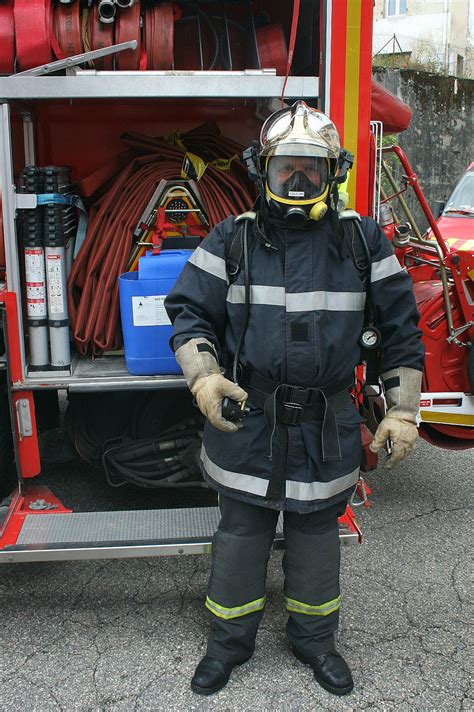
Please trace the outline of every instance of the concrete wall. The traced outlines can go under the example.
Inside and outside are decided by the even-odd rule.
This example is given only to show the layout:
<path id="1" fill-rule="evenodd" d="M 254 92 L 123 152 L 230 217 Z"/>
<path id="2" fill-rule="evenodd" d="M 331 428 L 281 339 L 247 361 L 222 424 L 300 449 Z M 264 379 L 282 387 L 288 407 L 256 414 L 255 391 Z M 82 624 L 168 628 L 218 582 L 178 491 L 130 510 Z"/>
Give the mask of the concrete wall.
<path id="1" fill-rule="evenodd" d="M 424 193 L 430 204 L 435 200 L 449 196 L 455 184 L 470 162 L 474 160 L 473 135 L 474 101 L 474 79 L 458 79 L 408 70 L 390 69 L 374 70 L 374 78 L 411 107 L 412 115 L 410 128 L 398 135 L 397 142 L 404 150 L 419 180 Z M 421 211 L 416 210 L 416 216 L 419 220 L 420 227 L 425 228 L 426 224 Z"/>

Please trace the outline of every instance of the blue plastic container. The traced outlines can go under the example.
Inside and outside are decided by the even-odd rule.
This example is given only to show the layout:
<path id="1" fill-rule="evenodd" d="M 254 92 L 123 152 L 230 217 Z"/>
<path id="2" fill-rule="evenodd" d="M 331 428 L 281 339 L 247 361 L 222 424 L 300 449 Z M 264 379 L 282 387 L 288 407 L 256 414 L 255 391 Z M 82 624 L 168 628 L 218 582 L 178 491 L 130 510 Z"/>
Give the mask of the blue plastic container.
<path id="1" fill-rule="evenodd" d="M 139 259 L 138 271 L 122 274 L 119 279 L 120 306 L 126 365 L 129 372 L 136 375 L 182 374 L 182 372 L 169 345 L 172 328 L 163 303 L 193 250 L 163 250 L 159 255 L 147 254 Z"/>

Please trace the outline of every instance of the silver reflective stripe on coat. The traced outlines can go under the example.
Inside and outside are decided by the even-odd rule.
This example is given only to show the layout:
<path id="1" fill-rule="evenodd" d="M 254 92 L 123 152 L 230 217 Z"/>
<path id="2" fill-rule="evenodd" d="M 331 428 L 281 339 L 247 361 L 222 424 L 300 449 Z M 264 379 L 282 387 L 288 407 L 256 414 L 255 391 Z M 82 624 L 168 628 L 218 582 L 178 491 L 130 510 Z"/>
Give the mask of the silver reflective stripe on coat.
<path id="1" fill-rule="evenodd" d="M 286 485 L 286 497 L 302 501 L 309 501 L 323 499 L 327 499 L 340 493 L 349 488 L 357 483 L 359 476 L 359 466 L 355 470 L 348 474 L 338 478 L 330 482 L 315 482 L 307 483 L 287 480 Z"/>
<path id="2" fill-rule="evenodd" d="M 250 292 L 250 303 L 255 304 L 274 306 L 285 306 L 285 291 L 284 287 L 280 287 L 260 285 L 251 285 Z M 229 289 L 227 296 L 227 301 L 231 303 L 245 303 L 245 286 L 232 284 Z"/>
<path id="3" fill-rule="evenodd" d="M 330 482 L 299 482 L 287 479 L 286 486 L 286 497 L 302 501 L 323 500 L 334 496 L 356 484 L 359 476 L 359 466 L 354 471 Z M 229 488 L 265 497 L 268 485 L 268 480 L 250 475 L 225 470 L 210 460 L 203 444 L 201 451 L 201 460 L 208 475 L 218 483 Z"/>
<path id="4" fill-rule="evenodd" d="M 297 312 L 322 310 L 331 311 L 363 311 L 365 306 L 366 296 L 365 292 L 339 292 L 313 291 L 315 292 L 293 293 L 286 293 L 286 300 L 287 312 Z"/>
<path id="5" fill-rule="evenodd" d="M 306 312 L 319 310 L 336 311 L 363 311 L 367 295 L 363 292 L 333 292 L 321 291 L 297 293 L 285 293 L 284 287 L 279 287 L 260 285 L 252 285 L 250 292 L 250 303 L 269 306 L 285 306 L 287 312 Z M 230 285 L 227 296 L 227 301 L 236 304 L 245 302 L 245 287 L 241 285 Z"/>
<path id="6" fill-rule="evenodd" d="M 228 281 L 225 260 L 215 255 L 200 247 L 197 247 L 188 259 L 188 261 L 200 269 L 213 275 L 226 282 Z"/>
<path id="7" fill-rule="evenodd" d="M 395 255 L 391 255 L 377 262 L 372 262 L 371 271 L 371 283 L 375 282 L 405 270 L 400 264 L 396 256 Z"/>

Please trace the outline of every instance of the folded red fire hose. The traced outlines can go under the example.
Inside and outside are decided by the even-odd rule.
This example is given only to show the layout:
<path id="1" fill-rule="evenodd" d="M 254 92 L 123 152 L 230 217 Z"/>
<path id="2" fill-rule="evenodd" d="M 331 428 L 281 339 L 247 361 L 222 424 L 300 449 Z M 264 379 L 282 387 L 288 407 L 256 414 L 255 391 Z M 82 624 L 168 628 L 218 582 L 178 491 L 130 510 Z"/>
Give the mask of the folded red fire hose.
<path id="1" fill-rule="evenodd" d="M 22 71 L 39 65 L 48 63 L 52 58 L 51 40 L 53 36 L 52 25 L 52 5 L 50 0 L 15 0 L 14 7 L 15 35 L 17 67 Z"/>
<path id="2" fill-rule="evenodd" d="M 159 181 L 180 178 L 184 155 L 183 151 L 159 139 L 127 135 L 124 141 L 134 148 L 136 157 L 120 172 L 108 191 L 93 206 L 90 212 L 87 236 L 73 265 L 68 283 L 68 300 L 70 321 L 77 350 L 82 354 L 89 352 L 96 354 L 122 347 L 119 315 L 118 276 L 125 271 L 133 244 L 132 236 L 138 222 Z M 253 202 L 253 190 L 247 179 L 245 167 L 237 158 L 227 162 L 229 170 L 222 170 L 209 164 L 198 184 L 201 197 L 211 228 L 230 214 L 237 214 L 249 209 Z M 218 134 L 212 125 L 205 125 L 179 137 L 188 150 L 202 153 L 202 146 L 210 147 L 204 159 L 210 161 L 216 158 L 229 159 L 240 153 L 241 147 Z M 89 182 L 88 189 L 90 194 L 101 187 Z M 116 170 L 119 164 L 115 162 L 112 170 Z"/>
<path id="3" fill-rule="evenodd" d="M 0 73 L 9 73 L 13 72 L 14 56 L 15 30 L 14 25 L 13 0 L 8 0 L 0 5 Z"/>

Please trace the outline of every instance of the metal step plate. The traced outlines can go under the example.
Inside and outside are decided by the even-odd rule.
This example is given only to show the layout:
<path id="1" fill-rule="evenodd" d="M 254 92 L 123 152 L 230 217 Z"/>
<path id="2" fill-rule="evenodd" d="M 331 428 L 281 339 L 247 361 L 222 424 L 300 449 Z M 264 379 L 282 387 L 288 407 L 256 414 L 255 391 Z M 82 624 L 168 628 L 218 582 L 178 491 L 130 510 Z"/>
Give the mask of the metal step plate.
<path id="1" fill-rule="evenodd" d="M 218 507 L 78 513 L 34 514 L 26 516 L 16 543 L 0 552 L 0 562 L 122 558 L 149 556 L 162 556 L 210 553 L 212 536 L 219 523 Z M 279 517 L 274 546 L 281 547 L 283 540 L 282 516 Z M 340 531 L 342 540 L 357 541 L 358 536 L 346 528 Z"/>

